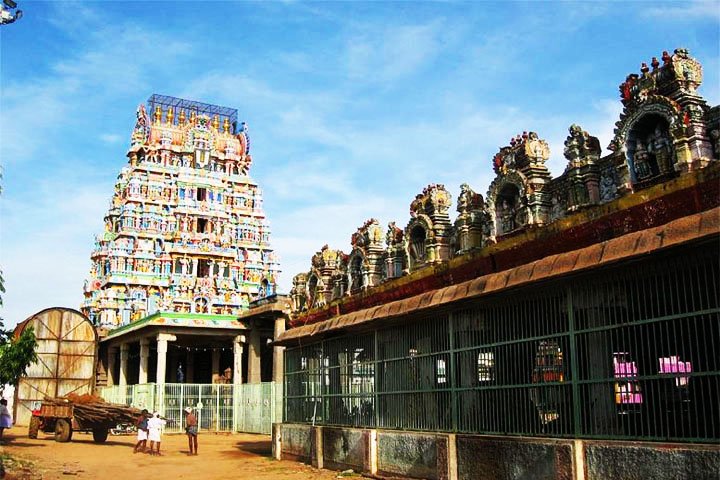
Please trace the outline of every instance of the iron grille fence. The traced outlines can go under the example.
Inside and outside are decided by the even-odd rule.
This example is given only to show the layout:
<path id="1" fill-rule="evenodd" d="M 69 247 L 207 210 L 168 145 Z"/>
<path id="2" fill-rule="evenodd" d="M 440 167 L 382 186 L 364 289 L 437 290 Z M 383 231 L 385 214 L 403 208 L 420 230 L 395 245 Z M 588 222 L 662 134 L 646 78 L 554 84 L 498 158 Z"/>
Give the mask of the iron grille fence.
<path id="1" fill-rule="evenodd" d="M 408 316 L 401 326 L 380 328 L 368 333 L 337 337 L 286 350 L 284 416 L 286 422 L 394 429 L 562 437 L 720 442 L 720 355 L 720 254 L 716 240 L 571 278 L 525 287 L 459 305 L 451 310 L 428 316 Z"/>
<path id="2" fill-rule="evenodd" d="M 167 420 L 165 431 L 169 433 L 180 433 L 184 431 L 184 408 L 190 407 L 195 410 L 200 430 L 220 432 L 243 432 L 271 434 L 272 423 L 280 421 L 282 414 L 282 386 L 273 382 L 264 383 L 235 385 L 230 384 L 145 384 L 104 387 L 101 391 L 101 396 L 108 402 L 133 406 L 137 408 L 160 412 Z"/>

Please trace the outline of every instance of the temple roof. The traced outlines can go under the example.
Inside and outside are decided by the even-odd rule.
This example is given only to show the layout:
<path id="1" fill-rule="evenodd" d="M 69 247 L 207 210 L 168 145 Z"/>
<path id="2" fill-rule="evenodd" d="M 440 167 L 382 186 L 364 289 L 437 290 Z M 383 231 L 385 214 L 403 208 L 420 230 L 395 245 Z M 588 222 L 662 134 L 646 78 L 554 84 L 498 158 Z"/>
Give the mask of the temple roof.
<path id="1" fill-rule="evenodd" d="M 580 249 L 553 255 L 507 270 L 486 275 L 454 285 L 425 292 L 414 296 L 345 314 L 320 322 L 293 328 L 281 334 L 275 344 L 288 345 L 299 340 L 388 320 L 412 313 L 419 313 L 444 306 L 457 301 L 474 299 L 531 283 L 549 280 L 572 274 L 576 274 L 691 242 L 720 237 L 720 206 L 712 209 L 675 220 L 657 227 L 631 233 Z"/>

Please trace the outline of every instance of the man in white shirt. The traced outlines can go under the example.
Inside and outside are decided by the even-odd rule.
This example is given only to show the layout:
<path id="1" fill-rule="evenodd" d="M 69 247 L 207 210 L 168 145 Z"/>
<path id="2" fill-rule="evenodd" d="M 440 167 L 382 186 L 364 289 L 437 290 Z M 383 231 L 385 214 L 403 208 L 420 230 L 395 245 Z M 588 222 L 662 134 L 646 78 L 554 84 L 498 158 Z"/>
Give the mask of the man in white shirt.
<path id="1" fill-rule="evenodd" d="M 159 412 L 154 412 L 153 417 L 148 420 L 148 438 L 150 442 L 150 455 L 156 455 L 161 456 L 160 446 L 161 444 L 161 431 L 166 422 L 165 420 L 160 418 Z M 157 450 L 154 450 L 154 445 L 157 444 Z"/>

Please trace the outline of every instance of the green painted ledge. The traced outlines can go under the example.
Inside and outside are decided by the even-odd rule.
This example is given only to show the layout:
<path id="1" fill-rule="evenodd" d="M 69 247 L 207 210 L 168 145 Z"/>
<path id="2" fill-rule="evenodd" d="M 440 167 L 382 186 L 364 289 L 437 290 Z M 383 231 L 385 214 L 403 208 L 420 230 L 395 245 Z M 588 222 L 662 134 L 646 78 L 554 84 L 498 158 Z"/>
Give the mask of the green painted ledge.
<path id="1" fill-rule="evenodd" d="M 238 320 L 238 316 L 232 315 L 208 314 L 192 313 L 170 312 L 158 312 L 112 330 L 111 330 L 103 340 L 113 338 L 123 333 L 135 330 L 160 318 L 198 320 L 216 320 L 229 322 Z"/>

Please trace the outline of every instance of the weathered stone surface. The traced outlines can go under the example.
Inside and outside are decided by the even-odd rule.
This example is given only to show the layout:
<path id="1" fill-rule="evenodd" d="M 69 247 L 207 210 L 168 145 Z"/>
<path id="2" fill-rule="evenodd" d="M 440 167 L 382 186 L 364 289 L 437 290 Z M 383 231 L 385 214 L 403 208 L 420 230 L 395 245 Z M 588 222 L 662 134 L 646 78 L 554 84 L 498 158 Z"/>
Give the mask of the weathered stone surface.
<path id="1" fill-rule="evenodd" d="M 282 424 L 282 448 L 283 457 L 292 456 L 301 461 L 309 462 L 311 458 L 314 444 L 313 439 L 313 431 L 311 426 L 304 425 Z"/>
<path id="2" fill-rule="evenodd" d="M 662 445 L 630 445 L 626 443 L 615 443 L 611 444 L 587 444 L 585 448 L 586 455 L 587 480 L 615 479 L 630 480 L 717 480 L 720 476 L 720 447 L 670 447 Z"/>
<path id="3" fill-rule="evenodd" d="M 352 469 L 357 472 L 365 470 L 365 465 L 367 454 L 367 431 L 356 429 L 330 428 L 326 426 L 323 430 L 323 449 L 324 467 L 326 468 L 339 470 Z"/>
<path id="4" fill-rule="evenodd" d="M 439 440 L 447 440 L 443 436 L 428 434 L 424 435 L 407 432 L 400 433 L 378 432 L 378 473 L 402 475 L 415 478 L 438 480 L 438 455 L 437 448 Z"/>
<path id="5" fill-rule="evenodd" d="M 569 442 L 503 439 L 471 436 L 457 436 L 458 474 L 461 480 L 572 480 L 572 448 Z"/>

